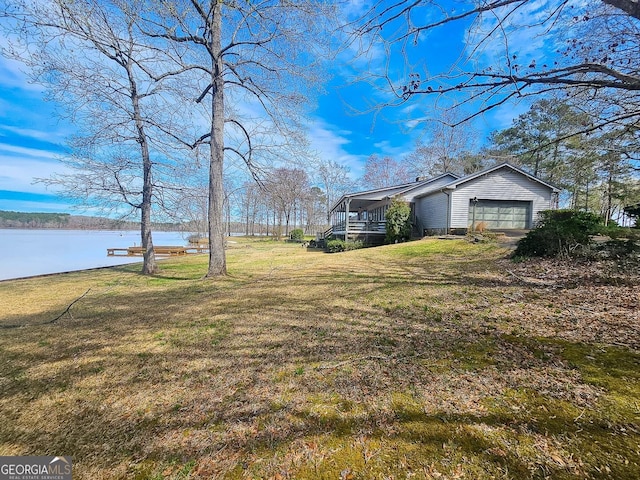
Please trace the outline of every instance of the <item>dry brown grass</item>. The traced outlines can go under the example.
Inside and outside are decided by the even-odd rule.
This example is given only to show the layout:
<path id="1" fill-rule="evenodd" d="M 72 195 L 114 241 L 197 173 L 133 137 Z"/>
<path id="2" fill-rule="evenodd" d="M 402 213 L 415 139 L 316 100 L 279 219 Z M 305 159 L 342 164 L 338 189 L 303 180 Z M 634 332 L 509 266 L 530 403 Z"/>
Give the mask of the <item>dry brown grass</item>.
<path id="1" fill-rule="evenodd" d="M 505 258 L 507 251 L 496 245 L 434 240 L 328 255 L 287 244 L 244 240 L 229 248 L 229 277 L 204 281 L 205 257 L 167 260 L 160 275 L 144 278 L 128 267 L 0 283 L 0 323 L 30 326 L 0 330 L 0 454 L 64 454 L 74 458 L 74 478 L 580 478 L 639 478 L 640 472 L 638 278 L 599 266 L 571 266 L 538 261 L 515 264 Z M 56 317 L 90 287 L 91 291 L 54 324 L 37 325 Z"/>

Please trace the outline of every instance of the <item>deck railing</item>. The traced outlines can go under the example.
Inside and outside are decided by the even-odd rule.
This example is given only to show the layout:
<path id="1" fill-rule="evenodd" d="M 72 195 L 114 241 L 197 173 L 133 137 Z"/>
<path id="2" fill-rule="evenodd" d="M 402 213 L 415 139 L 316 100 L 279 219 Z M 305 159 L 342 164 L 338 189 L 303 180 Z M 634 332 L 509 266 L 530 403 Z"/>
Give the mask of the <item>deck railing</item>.
<path id="1" fill-rule="evenodd" d="M 386 231 L 386 221 L 353 220 L 348 221 L 349 233 L 370 232 L 384 234 Z M 345 222 L 341 222 L 334 225 L 325 232 L 325 238 L 335 233 L 345 233 Z"/>

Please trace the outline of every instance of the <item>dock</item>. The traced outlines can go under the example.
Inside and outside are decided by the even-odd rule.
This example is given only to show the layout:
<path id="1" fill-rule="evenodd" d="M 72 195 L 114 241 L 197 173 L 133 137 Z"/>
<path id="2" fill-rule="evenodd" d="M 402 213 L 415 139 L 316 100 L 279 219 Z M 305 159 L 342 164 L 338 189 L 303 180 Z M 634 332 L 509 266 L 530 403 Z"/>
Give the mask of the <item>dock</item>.
<path id="1" fill-rule="evenodd" d="M 196 245 L 194 246 L 154 246 L 154 252 L 156 256 L 176 256 L 208 253 L 209 249 L 208 246 Z M 107 248 L 107 256 L 144 256 L 144 247 L 134 246 L 133 247 L 119 248 Z"/>

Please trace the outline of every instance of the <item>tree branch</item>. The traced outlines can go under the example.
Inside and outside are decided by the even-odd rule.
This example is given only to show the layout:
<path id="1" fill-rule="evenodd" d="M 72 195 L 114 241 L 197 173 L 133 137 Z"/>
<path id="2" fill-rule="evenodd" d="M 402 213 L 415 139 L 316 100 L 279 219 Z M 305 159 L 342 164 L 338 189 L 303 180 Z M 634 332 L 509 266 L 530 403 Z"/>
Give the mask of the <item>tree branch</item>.
<path id="1" fill-rule="evenodd" d="M 50 320 L 41 323 L 35 324 L 18 324 L 0 325 L 0 329 L 6 329 L 21 328 L 31 326 L 40 326 L 45 325 L 52 324 L 56 322 L 60 319 L 66 314 L 69 313 L 72 306 L 87 295 L 91 291 L 90 287 L 86 292 L 69 304 L 66 308 L 61 314 L 54 318 Z"/>

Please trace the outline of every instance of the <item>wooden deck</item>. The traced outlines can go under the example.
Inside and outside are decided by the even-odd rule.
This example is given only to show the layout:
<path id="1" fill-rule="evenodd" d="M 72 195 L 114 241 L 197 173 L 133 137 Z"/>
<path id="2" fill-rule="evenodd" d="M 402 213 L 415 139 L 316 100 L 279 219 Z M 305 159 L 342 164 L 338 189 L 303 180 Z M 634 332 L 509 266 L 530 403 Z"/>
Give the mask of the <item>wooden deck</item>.
<path id="1" fill-rule="evenodd" d="M 154 246 L 154 251 L 156 256 L 175 256 L 208 253 L 209 249 L 208 246 L 196 245 L 198 246 Z M 144 247 L 132 246 L 134 247 L 118 248 L 107 248 L 107 256 L 144 256 Z"/>
<path id="2" fill-rule="evenodd" d="M 338 223 L 332 226 L 323 234 L 324 238 L 328 238 L 332 236 L 346 240 L 360 240 L 372 244 L 381 244 L 384 240 L 386 233 L 386 221 L 367 221 L 350 219 L 348 223 L 348 232 L 345 228 L 345 222 Z"/>

